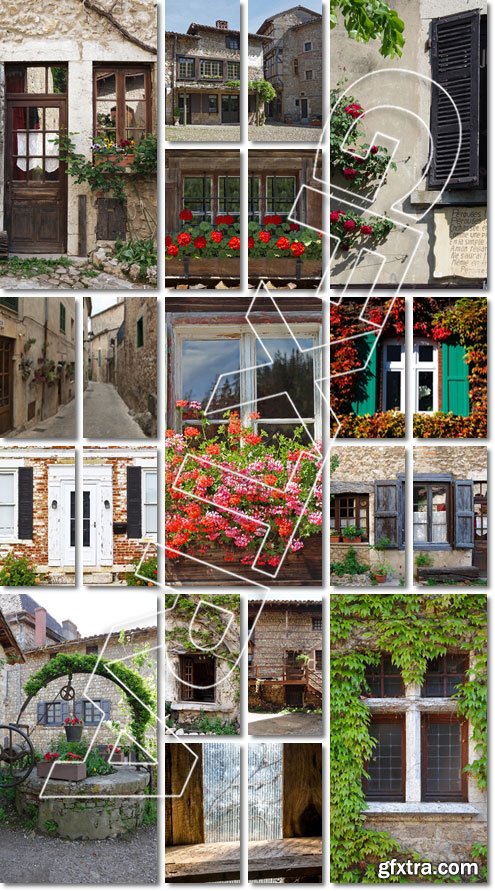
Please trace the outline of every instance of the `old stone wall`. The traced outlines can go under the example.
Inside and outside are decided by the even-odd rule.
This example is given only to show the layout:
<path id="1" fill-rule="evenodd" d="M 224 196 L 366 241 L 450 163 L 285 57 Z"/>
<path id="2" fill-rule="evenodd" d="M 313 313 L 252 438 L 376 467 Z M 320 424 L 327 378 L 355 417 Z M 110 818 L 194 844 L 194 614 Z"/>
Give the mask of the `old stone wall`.
<path id="1" fill-rule="evenodd" d="M 459 446 L 435 445 L 433 446 L 415 446 L 413 450 L 414 474 L 430 473 L 435 474 L 449 473 L 457 480 L 465 479 L 483 481 L 487 480 L 487 451 L 485 446 Z"/>
<path id="2" fill-rule="evenodd" d="M 107 383 L 115 383 L 115 360 L 117 332 L 123 322 L 125 310 L 123 298 L 119 298 L 119 302 L 105 310 L 91 317 L 91 332 L 89 336 L 89 342 L 88 371 L 90 380 Z"/>
<path id="3" fill-rule="evenodd" d="M 401 845 L 404 849 L 420 852 L 422 860 L 430 860 L 434 863 L 445 862 L 472 862 L 471 848 L 475 844 L 487 844 L 487 823 L 482 817 L 447 814 L 442 811 L 442 807 L 440 803 L 436 814 L 416 814 L 406 815 L 398 813 L 367 815 L 365 820 L 366 826 L 377 831 L 389 832 Z"/>
<path id="4" fill-rule="evenodd" d="M 302 99 L 308 99 L 308 119 L 315 115 L 322 115 L 323 62 L 322 57 L 322 24 L 320 19 L 288 30 L 283 37 L 282 46 L 283 81 L 282 100 L 282 116 L 289 114 L 294 121 L 300 120 L 302 116 Z M 311 50 L 305 51 L 304 44 L 311 41 Z M 311 72 L 311 79 L 307 78 L 306 72 Z"/>
<path id="5" fill-rule="evenodd" d="M 136 420 L 148 436 L 156 436 L 157 428 L 157 303 L 155 297 L 127 297 L 124 304 L 124 339 L 116 346 L 116 388 L 134 415 Z M 143 343 L 139 346 L 137 333 L 138 323 L 142 325 Z"/>
<path id="6" fill-rule="evenodd" d="M 310 611 L 298 609 L 296 605 L 282 607 L 278 609 L 264 605 L 254 627 L 251 638 L 253 645 L 253 658 L 250 672 L 254 674 L 258 668 L 257 677 L 282 678 L 286 651 L 291 650 L 303 652 L 310 656 L 309 668 L 314 668 L 314 651 L 322 648 L 322 630 L 313 630 L 313 618 L 321 620 L 321 603 L 314 602 Z"/>

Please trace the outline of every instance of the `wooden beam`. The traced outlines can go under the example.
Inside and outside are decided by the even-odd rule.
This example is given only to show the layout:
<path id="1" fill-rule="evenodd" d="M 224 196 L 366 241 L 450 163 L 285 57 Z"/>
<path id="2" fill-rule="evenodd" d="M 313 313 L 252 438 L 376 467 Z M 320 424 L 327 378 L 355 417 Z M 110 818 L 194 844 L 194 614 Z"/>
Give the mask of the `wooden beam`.
<path id="1" fill-rule="evenodd" d="M 318 742 L 308 744 L 283 744 L 283 838 L 316 836 L 321 835 L 322 829 L 322 747 Z"/>
<path id="2" fill-rule="evenodd" d="M 166 799 L 166 845 L 186 845 L 204 843 L 203 794 L 203 770 L 202 745 L 196 744 L 167 743 L 165 748 L 166 780 L 166 795 L 177 796 Z M 193 766 L 195 754 L 197 760 L 189 780 L 187 780 Z"/>

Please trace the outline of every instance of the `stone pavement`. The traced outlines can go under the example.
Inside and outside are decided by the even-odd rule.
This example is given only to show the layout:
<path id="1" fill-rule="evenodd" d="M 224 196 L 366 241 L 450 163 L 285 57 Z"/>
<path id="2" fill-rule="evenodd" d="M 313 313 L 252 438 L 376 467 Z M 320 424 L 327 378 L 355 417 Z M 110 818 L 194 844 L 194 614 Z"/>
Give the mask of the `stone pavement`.
<path id="1" fill-rule="evenodd" d="M 280 142 L 295 143 L 318 143 L 322 135 L 322 131 L 319 127 L 303 126 L 291 126 L 269 123 L 260 128 L 253 125 L 248 126 L 248 139 L 253 142 L 274 143 Z"/>
<path id="2" fill-rule="evenodd" d="M 90 277 L 81 275 L 81 270 L 73 270 L 64 268 L 64 274 L 46 274 L 35 276 L 31 278 L 22 278 L 14 276 L 0 276 L 0 288 L 8 291 L 15 290 L 81 290 L 86 289 L 104 291 L 102 290 L 149 289 L 141 284 L 137 284 L 117 276 L 102 272 L 96 276 Z"/>
<path id="3" fill-rule="evenodd" d="M 129 409 L 112 384 L 90 381 L 84 393 L 83 408 L 83 435 L 88 438 L 99 438 L 120 440 L 125 441 L 129 440 L 146 439 L 144 432 L 130 414 Z"/>
<path id="4" fill-rule="evenodd" d="M 322 715 L 307 713 L 280 713 L 273 715 L 250 713 L 248 721 L 248 734 L 258 736 L 321 736 L 323 732 Z"/>
<path id="5" fill-rule="evenodd" d="M 240 126 L 236 125 L 223 125 L 219 126 L 205 125 L 190 125 L 186 126 L 166 126 L 166 137 L 167 141 L 184 143 L 193 142 L 240 142 Z"/>
<path id="6" fill-rule="evenodd" d="M 56 415 L 42 421 L 38 421 L 35 426 L 26 431 L 17 433 L 7 438 L 12 439 L 30 440 L 57 439 L 77 439 L 77 424 L 76 399 L 72 399 L 70 402 L 60 407 Z"/>

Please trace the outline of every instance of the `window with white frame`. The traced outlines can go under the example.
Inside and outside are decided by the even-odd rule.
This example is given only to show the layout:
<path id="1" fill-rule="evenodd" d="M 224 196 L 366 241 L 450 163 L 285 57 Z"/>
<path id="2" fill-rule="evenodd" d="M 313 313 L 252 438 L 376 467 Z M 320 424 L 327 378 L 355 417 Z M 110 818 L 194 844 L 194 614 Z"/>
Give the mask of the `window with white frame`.
<path id="1" fill-rule="evenodd" d="M 438 412 L 438 349 L 435 344 L 425 341 L 414 342 L 414 364 L 415 398 L 414 411 L 418 413 Z"/>
<path id="2" fill-rule="evenodd" d="M 459 683 L 464 682 L 469 663 L 468 654 L 448 654 L 428 662 L 423 685 L 413 683 L 404 685 L 400 672 L 392 663 L 390 657 L 384 654 L 379 665 L 368 668 L 367 676 L 367 703 L 371 712 L 370 733 L 374 743 L 373 753 L 365 768 L 367 776 L 362 781 L 368 802 L 407 802 L 407 808 L 420 807 L 423 802 L 466 802 L 468 798 L 468 787 L 465 768 L 469 760 L 469 735 L 468 722 L 458 716 L 456 701 L 452 698 Z"/>
<path id="3" fill-rule="evenodd" d="M 218 179 L 218 210 L 219 214 L 229 214 L 235 217 L 240 217 L 240 176 L 220 176 Z"/>
<path id="4" fill-rule="evenodd" d="M 17 475 L 16 471 L 0 471 L 0 539 L 5 540 L 10 540 L 17 537 L 16 531 L 17 525 L 17 499 L 16 495 L 17 487 Z"/>
<path id="5" fill-rule="evenodd" d="M 156 469 L 144 469 L 142 472 L 142 528 L 144 537 L 155 537 L 157 534 L 157 473 Z"/>
<path id="6" fill-rule="evenodd" d="M 271 437 L 276 431 L 290 435 L 303 421 L 311 436 L 321 437 L 321 410 L 314 383 L 320 373 L 319 326 L 305 326 L 299 331 L 297 324 L 292 327 L 300 349 L 285 330 L 272 325 L 260 333 L 265 350 L 250 329 L 238 326 L 226 326 L 215 333 L 211 330 L 184 331 L 177 334 L 179 346 L 176 369 L 176 399 L 197 403 L 205 410 L 209 404 L 209 419 L 211 424 L 222 424 L 225 410 L 239 406 L 244 424 L 265 430 Z M 180 414 L 183 426 L 200 423 L 186 410 Z M 260 418 L 254 420 L 249 416 L 254 412 L 259 412 Z"/>
<path id="7" fill-rule="evenodd" d="M 398 343 L 385 342 L 383 349 L 383 410 L 386 411 L 392 410 L 405 412 L 405 343 Z"/>
<path id="8" fill-rule="evenodd" d="M 222 61 L 218 60 L 200 60 L 200 77 L 221 77 L 223 72 L 223 65 Z"/>

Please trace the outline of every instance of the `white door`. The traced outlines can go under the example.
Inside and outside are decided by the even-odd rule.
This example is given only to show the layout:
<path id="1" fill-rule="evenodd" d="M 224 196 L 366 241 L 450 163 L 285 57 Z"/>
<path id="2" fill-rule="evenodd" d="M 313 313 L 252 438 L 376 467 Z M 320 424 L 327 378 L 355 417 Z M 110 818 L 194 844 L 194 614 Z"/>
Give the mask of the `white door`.
<path id="1" fill-rule="evenodd" d="M 97 566 L 98 541 L 97 508 L 100 488 L 98 482 L 88 482 L 85 480 L 83 484 L 82 499 L 82 552 L 83 566 Z"/>
<path id="2" fill-rule="evenodd" d="M 112 485 L 112 466 L 90 466 L 84 468 L 82 494 L 82 513 L 83 517 L 82 540 L 82 551 L 83 567 L 111 566 L 113 562 L 113 508 Z"/>

